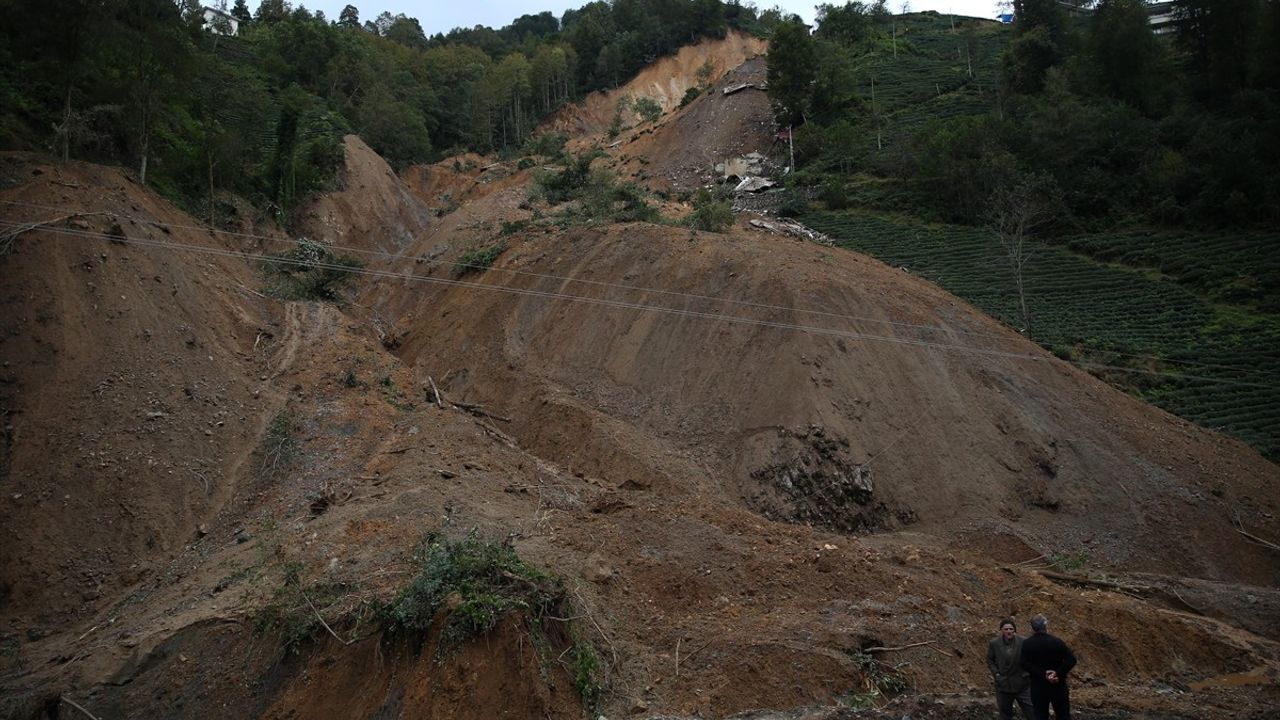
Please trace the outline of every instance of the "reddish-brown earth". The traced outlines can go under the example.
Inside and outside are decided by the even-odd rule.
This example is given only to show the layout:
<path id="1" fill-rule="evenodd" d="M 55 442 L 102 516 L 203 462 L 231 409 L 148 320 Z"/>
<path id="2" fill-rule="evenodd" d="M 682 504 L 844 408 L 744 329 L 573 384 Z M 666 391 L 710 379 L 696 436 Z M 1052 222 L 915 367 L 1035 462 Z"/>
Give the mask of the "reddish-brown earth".
<path id="1" fill-rule="evenodd" d="M 6 223 L 52 222 L 15 237 L 3 265 L 0 403 L 5 422 L 0 504 L 0 632 L 5 636 L 0 716 L 78 717 L 73 702 L 99 717 L 582 717 L 566 664 L 539 660 L 517 613 L 440 663 L 435 632 L 418 643 L 373 635 L 346 645 L 324 631 L 290 652 L 255 619 L 289 579 L 339 581 L 348 592 L 322 609 L 345 640 L 361 607 L 392 595 L 416 571 L 412 552 L 426 532 L 508 541 L 525 560 L 562 576 L 577 614 L 568 624 L 595 646 L 604 667 L 604 716 L 989 718 L 984 646 L 998 617 L 1045 612 L 1081 658 L 1072 694 L 1090 718 L 1271 717 L 1280 702 L 1280 554 L 1247 538 L 1280 539 L 1278 468 L 1241 444 L 1163 413 L 1067 365 L 932 285 L 863 256 L 743 229 L 713 235 L 663 225 L 535 226 L 504 236 L 500 223 L 531 218 L 526 172 L 474 157 L 395 174 L 357 139 L 349 137 L 343 186 L 302 213 L 291 233 L 250 237 L 211 232 L 117 170 L 26 155 L 0 155 L 0 210 Z M 367 264 L 344 305 L 278 301 L 262 296 L 262 269 L 238 253 L 280 252 L 297 235 L 338 243 Z M 677 169 L 683 143 L 714 144 L 720 123 L 705 122 L 737 96 L 707 95 L 613 153 Z M 905 695 L 863 711 L 837 705 L 871 687 L 857 651 L 873 647 L 911 683 Z M 502 241 L 507 247 L 491 270 L 453 281 L 461 253 Z M 281 416 L 298 444 L 293 459 L 273 468 L 260 455 Z M 502 421 L 428 403 L 428 377 L 450 401 L 480 404 Z"/>

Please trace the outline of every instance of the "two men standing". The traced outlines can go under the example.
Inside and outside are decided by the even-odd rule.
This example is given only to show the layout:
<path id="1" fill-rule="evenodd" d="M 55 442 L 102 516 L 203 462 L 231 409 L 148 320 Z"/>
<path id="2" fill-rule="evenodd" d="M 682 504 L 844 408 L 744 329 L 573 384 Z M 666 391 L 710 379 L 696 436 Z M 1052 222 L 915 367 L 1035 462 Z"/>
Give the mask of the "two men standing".
<path id="1" fill-rule="evenodd" d="M 987 665 L 993 676 L 1000 720 L 1013 720 L 1013 703 L 1017 703 L 1024 718 L 1028 720 L 1049 720 L 1049 709 L 1051 705 L 1057 720 L 1070 720 L 1069 698 L 1067 682 L 1068 673 L 1076 664 L 1076 659 L 1064 641 L 1047 633 L 1048 622 L 1044 615 L 1036 615 L 1031 621 L 1033 635 L 1024 640 L 1016 634 L 1016 626 L 1012 618 L 1000 621 L 1000 635 L 990 641 L 987 654 Z"/>

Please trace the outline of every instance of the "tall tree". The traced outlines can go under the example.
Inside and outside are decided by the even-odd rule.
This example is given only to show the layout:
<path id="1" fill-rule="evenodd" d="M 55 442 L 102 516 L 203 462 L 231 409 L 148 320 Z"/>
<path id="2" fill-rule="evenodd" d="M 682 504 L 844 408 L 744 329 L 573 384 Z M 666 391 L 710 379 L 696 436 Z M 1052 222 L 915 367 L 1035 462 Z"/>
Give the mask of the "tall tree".
<path id="1" fill-rule="evenodd" d="M 1190 48 L 1209 77 L 1211 94 L 1228 95 L 1249 86 L 1257 69 L 1259 35 L 1262 7 L 1260 0 L 1178 0 L 1176 8 L 1179 38 Z"/>
<path id="2" fill-rule="evenodd" d="M 357 29 L 360 27 L 359 16 L 359 10 L 353 5 L 348 4 L 341 10 L 338 22 L 338 26 L 350 29 Z"/>
<path id="3" fill-rule="evenodd" d="M 1068 50 L 1066 18 L 1057 0 L 1012 0 L 1015 14 L 1014 37 L 1003 59 L 1003 71 L 1006 83 L 1013 91 L 1021 93 L 1036 93 L 1043 87 L 1045 76 L 1050 68 L 1060 63 Z"/>
<path id="4" fill-rule="evenodd" d="M 1112 96 L 1140 108 L 1145 107 L 1154 81 L 1152 74 L 1158 62 L 1161 49 L 1150 27 L 1144 2 L 1140 0 L 1100 0 L 1091 19 L 1089 49 L 1102 85 Z"/>
<path id="5" fill-rule="evenodd" d="M 779 124 L 789 125 L 803 124 L 809 107 L 815 74 L 816 53 L 809 29 L 798 17 L 793 16 L 777 26 L 772 37 L 767 58 L 768 93 L 774 107 L 775 116 Z"/>
<path id="6" fill-rule="evenodd" d="M 250 23 L 252 19 L 246 0 L 236 0 L 230 13 L 243 25 Z"/>

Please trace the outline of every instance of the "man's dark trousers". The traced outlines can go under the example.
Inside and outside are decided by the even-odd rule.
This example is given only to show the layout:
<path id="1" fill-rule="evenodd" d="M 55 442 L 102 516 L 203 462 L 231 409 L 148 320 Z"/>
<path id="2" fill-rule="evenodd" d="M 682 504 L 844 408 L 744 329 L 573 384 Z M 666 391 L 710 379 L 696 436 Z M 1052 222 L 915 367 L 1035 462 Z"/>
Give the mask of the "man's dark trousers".
<path id="1" fill-rule="evenodd" d="M 1011 692 L 1004 692 L 997 690 L 996 695 L 998 712 L 1000 720 L 1014 720 L 1013 708 L 1016 701 L 1021 715 L 1026 720 L 1033 720 L 1034 714 L 1031 698 L 1028 687 L 1024 687 L 1021 691 L 1015 693 Z"/>
<path id="2" fill-rule="evenodd" d="M 1052 684 L 1044 681 L 1038 682 L 1032 681 L 1030 691 L 1035 720 L 1050 720 L 1049 709 L 1051 705 L 1057 720 L 1070 720 L 1071 716 L 1069 706 L 1069 691 L 1067 685 L 1063 682 Z"/>

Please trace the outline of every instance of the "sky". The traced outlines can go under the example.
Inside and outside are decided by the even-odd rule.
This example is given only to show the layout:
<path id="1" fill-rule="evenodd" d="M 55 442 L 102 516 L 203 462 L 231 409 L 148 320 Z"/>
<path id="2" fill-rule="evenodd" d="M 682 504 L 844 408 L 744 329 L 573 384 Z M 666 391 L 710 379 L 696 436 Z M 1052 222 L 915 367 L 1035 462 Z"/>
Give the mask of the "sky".
<path id="1" fill-rule="evenodd" d="M 500 29 L 521 15 L 550 11 L 559 18 L 566 9 L 582 7 L 588 0 L 427 0 L 291 0 L 294 6 L 302 4 L 312 11 L 321 10 L 330 21 L 336 20 L 344 6 L 351 3 L 359 10 L 361 22 L 372 20 L 384 10 L 417 18 L 427 35 L 448 31 L 456 27 L 471 27 L 478 24 Z M 909 0 L 910 11 L 934 10 L 939 12 L 993 18 L 996 14 L 997 0 Z M 815 0 L 755 0 L 754 4 L 761 9 L 778 6 L 789 12 L 798 14 L 808 22 L 813 21 Z M 889 6 L 897 13 L 901 8 L 904 0 L 889 0 Z M 249 6 L 256 11 L 257 0 L 248 0 Z M 215 5 L 216 1 L 205 0 L 205 4 Z M 839 4 L 839 0 L 827 0 L 833 4 Z"/>

